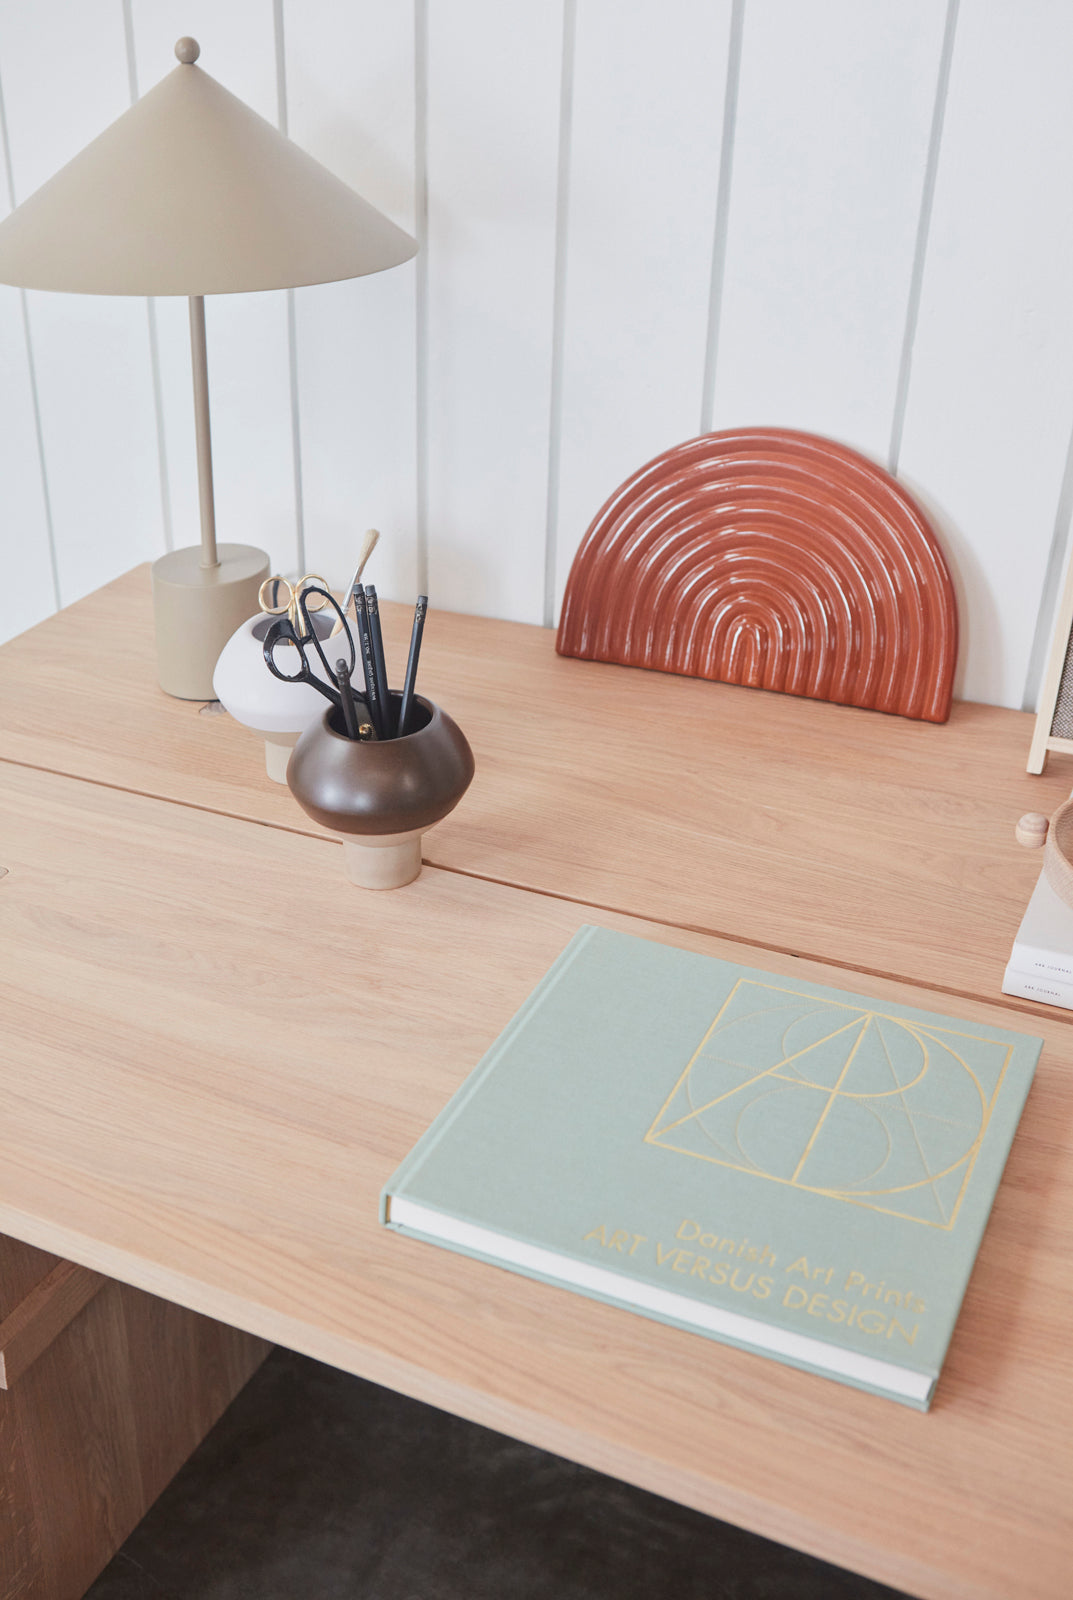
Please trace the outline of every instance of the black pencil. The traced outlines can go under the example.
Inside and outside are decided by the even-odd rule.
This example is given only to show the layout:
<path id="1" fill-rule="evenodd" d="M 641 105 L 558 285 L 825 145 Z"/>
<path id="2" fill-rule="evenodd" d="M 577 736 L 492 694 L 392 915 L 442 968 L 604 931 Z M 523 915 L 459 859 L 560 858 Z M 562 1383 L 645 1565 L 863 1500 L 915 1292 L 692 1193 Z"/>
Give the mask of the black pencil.
<path id="1" fill-rule="evenodd" d="M 408 659 L 400 706 L 397 733 L 399 737 L 405 735 L 411 713 L 415 687 L 416 674 L 426 611 L 428 602 L 427 596 L 420 595 L 416 603 Z"/>
<path id="2" fill-rule="evenodd" d="M 346 660 L 339 657 L 335 667 L 335 675 L 340 697 L 346 733 L 350 739 L 357 741 L 360 737 L 358 723 L 352 688 Z"/>
<path id="3" fill-rule="evenodd" d="M 366 700 L 369 710 L 370 718 L 378 738 L 384 738 L 384 730 L 376 677 L 369 618 L 365 593 L 360 585 L 354 589 L 354 601 L 358 624 L 359 641 L 366 691 Z"/>
<path id="4" fill-rule="evenodd" d="M 376 590 L 374 585 L 366 585 L 365 590 L 374 664 L 382 710 L 383 726 L 381 737 L 392 738 L 395 733 L 394 717 L 391 704 Z"/>

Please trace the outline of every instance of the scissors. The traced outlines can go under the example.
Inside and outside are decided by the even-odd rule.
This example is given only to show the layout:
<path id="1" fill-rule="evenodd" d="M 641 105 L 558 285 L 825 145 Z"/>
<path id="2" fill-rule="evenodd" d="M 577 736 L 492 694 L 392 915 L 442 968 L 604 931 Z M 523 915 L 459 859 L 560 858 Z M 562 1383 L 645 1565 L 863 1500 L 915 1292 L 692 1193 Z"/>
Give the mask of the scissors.
<path id="1" fill-rule="evenodd" d="M 315 574 L 307 574 L 293 584 L 285 577 L 274 575 L 264 580 L 258 592 L 258 604 L 262 611 L 269 615 L 287 615 L 292 627 L 296 627 L 299 597 L 308 591 L 330 598 L 326 581 Z M 318 604 L 309 606 L 308 610 L 316 611 L 322 609 L 325 602 L 323 597 Z"/>
<path id="2" fill-rule="evenodd" d="M 310 611 L 318 611 L 327 606 L 334 610 L 342 626 L 338 631 L 345 634 L 349 655 L 348 679 L 352 677 L 357 659 L 352 635 L 341 608 L 329 591 L 307 576 L 293 590 L 285 579 L 275 580 L 291 590 L 291 602 L 271 612 L 277 618 L 269 627 L 263 642 L 263 654 L 267 667 L 278 680 L 291 683 L 303 682 L 316 690 L 338 708 L 342 708 L 342 695 L 336 687 L 336 675 L 326 656 L 310 618 Z M 275 660 L 275 650 L 282 644 L 293 646 L 297 653 L 297 671 L 288 673 L 280 669 Z M 322 680 L 310 666 L 306 652 L 310 645 L 314 648 L 324 675 Z M 292 606 L 296 613 L 293 621 L 290 613 Z M 320 601 L 313 605 L 314 596 Z"/>

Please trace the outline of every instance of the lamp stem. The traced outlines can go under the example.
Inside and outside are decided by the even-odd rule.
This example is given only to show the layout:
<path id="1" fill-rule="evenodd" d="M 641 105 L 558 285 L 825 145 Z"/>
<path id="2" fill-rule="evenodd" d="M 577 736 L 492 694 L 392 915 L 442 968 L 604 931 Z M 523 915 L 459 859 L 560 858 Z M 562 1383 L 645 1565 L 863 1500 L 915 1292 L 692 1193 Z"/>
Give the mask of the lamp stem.
<path id="1" fill-rule="evenodd" d="M 189 296 L 190 323 L 201 529 L 201 568 L 211 569 L 219 565 L 216 542 L 213 480 L 204 296 Z"/>

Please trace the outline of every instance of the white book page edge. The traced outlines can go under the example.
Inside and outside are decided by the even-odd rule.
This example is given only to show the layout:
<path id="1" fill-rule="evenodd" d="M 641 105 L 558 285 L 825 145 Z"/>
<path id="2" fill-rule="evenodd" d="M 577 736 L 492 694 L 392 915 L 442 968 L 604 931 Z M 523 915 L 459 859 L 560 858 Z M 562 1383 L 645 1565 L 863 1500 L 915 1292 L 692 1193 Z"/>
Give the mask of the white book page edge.
<path id="1" fill-rule="evenodd" d="M 796 1334 L 608 1270 L 458 1219 L 402 1197 L 388 1197 L 387 1221 L 392 1225 L 410 1229 L 545 1276 L 711 1332 L 918 1401 L 926 1400 L 935 1380 L 931 1375 L 921 1374 L 805 1336 Z"/>

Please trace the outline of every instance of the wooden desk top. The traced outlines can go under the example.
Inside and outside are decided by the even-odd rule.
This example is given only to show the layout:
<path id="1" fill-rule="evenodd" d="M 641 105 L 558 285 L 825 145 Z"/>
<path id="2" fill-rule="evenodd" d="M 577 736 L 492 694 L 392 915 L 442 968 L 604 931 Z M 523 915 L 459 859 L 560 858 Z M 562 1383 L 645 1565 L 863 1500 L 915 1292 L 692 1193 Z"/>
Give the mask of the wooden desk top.
<path id="1" fill-rule="evenodd" d="M 1068 763 L 1035 780 L 1022 773 L 1030 719 L 991 708 L 962 706 L 946 728 L 556 657 L 546 631 L 434 614 L 422 687 L 454 713 L 475 746 L 479 775 L 456 813 L 426 837 L 432 867 L 404 891 L 366 896 L 344 883 L 340 849 L 264 776 L 259 744 L 244 728 L 156 690 L 144 568 L 1 649 L 0 656 L 0 968 L 5 1020 L 0 1036 L 0 1231 L 932 1600 L 1062 1600 L 1069 1591 L 1073 1301 L 1073 1029 L 1067 1014 L 1001 1001 L 1001 1020 L 1048 1040 L 929 1416 L 380 1230 L 375 1201 L 382 1183 L 582 922 L 596 921 L 683 946 L 976 1019 L 997 1015 L 973 996 L 992 996 L 1039 863 L 1010 837 L 1022 810 L 1052 810 L 1069 787 Z M 409 619 L 387 607 L 389 654 L 399 660 Z M 847 967 L 930 982 L 928 993 Z"/>
<path id="2" fill-rule="evenodd" d="M 970 704 L 956 706 L 950 723 L 940 726 L 752 690 L 560 658 L 548 630 L 432 611 L 425 633 L 421 687 L 455 716 L 474 746 L 478 775 L 458 810 L 425 837 L 426 860 L 453 870 L 880 974 L 895 974 L 957 994 L 996 998 L 1012 940 L 1039 868 L 1039 857 L 1013 843 L 1013 824 L 1027 810 L 1053 811 L 1073 784 L 1073 758 L 1053 757 L 1043 778 L 1024 773 L 1032 720 L 1026 714 Z M 0 757 L 306 833 L 318 833 L 283 787 L 266 779 L 259 739 L 226 717 L 168 697 L 156 686 L 147 568 L 140 568 L 0 649 Z M 384 606 L 389 661 L 404 660 L 410 617 L 405 607 Z"/>
<path id="3" fill-rule="evenodd" d="M 0 1042 L 0 1229 L 214 1316 L 923 1596 L 1037 1600 L 1068 1594 L 1073 1314 L 1073 1084 L 1066 1024 L 1042 1020 L 1047 1044 L 930 1415 L 389 1233 L 376 1222 L 380 1186 L 580 924 L 592 919 L 701 952 L 748 955 L 724 942 L 429 868 L 407 890 L 364 896 L 345 883 L 338 844 L 8 764 L 0 770 L 4 1024 Z M 845 971 L 771 954 L 771 970 L 844 985 Z M 933 1008 L 936 996 L 873 978 L 867 990 Z M 995 1009 L 962 1000 L 960 1015 L 995 1020 Z"/>

